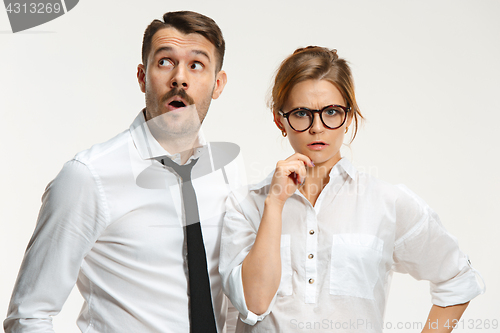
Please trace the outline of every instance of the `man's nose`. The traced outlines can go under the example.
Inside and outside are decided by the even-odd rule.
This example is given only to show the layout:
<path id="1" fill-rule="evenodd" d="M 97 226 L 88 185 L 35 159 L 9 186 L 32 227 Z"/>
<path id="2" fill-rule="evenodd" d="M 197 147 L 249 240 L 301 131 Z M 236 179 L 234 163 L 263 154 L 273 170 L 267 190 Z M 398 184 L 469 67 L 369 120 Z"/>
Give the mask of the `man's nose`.
<path id="1" fill-rule="evenodd" d="M 173 72 L 173 76 L 170 83 L 170 88 L 176 88 L 180 87 L 184 89 L 188 89 L 188 80 L 186 70 L 182 67 L 184 66 L 177 66 Z"/>
<path id="2" fill-rule="evenodd" d="M 309 130 L 311 134 L 312 133 L 321 133 L 325 128 L 321 120 L 320 115 L 319 113 L 314 113 L 313 116 L 313 123 Z"/>

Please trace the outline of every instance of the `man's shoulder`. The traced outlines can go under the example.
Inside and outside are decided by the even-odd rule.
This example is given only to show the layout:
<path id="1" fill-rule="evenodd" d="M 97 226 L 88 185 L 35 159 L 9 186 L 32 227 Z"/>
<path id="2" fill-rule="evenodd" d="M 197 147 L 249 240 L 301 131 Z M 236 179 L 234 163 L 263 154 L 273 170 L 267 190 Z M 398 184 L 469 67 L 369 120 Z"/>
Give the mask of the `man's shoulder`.
<path id="1" fill-rule="evenodd" d="M 104 142 L 95 144 L 89 148 L 85 150 L 79 152 L 71 159 L 82 163 L 86 165 L 90 165 L 100 161 L 104 161 L 115 158 L 117 154 L 123 154 L 128 152 L 128 148 L 131 138 L 129 129 L 127 129 L 110 139 Z"/>

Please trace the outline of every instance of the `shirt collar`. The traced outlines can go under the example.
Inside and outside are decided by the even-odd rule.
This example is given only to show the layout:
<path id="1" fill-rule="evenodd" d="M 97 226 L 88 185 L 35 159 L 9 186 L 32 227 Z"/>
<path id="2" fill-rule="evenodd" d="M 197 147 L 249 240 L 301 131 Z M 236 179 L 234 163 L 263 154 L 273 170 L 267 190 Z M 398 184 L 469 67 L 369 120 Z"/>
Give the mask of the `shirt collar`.
<path id="1" fill-rule="evenodd" d="M 163 148 L 151 133 L 145 119 L 144 112 L 144 108 L 137 116 L 131 125 L 129 130 L 133 141 L 142 159 L 147 160 L 166 156 L 172 159 L 176 163 L 181 165 L 180 153 L 171 154 Z M 200 128 L 197 139 L 198 141 L 198 147 L 194 149 L 193 153 L 186 162 L 187 164 L 193 159 L 198 158 L 206 147 L 206 141 Z"/>
<path id="2" fill-rule="evenodd" d="M 338 175 L 343 171 L 352 179 L 354 180 L 356 176 L 357 172 L 356 168 L 352 165 L 350 161 L 344 157 L 334 165 L 331 170 L 329 174 L 330 178 L 334 177 Z M 250 190 L 258 190 L 266 186 L 270 185 L 274 174 L 274 169 L 266 178 L 257 184 L 250 187 Z"/>
<path id="3" fill-rule="evenodd" d="M 336 175 L 340 174 L 341 171 L 344 171 L 350 178 L 354 180 L 356 178 L 357 170 L 347 158 L 343 157 L 342 159 L 337 162 L 331 170 L 329 176 L 332 177 Z"/>

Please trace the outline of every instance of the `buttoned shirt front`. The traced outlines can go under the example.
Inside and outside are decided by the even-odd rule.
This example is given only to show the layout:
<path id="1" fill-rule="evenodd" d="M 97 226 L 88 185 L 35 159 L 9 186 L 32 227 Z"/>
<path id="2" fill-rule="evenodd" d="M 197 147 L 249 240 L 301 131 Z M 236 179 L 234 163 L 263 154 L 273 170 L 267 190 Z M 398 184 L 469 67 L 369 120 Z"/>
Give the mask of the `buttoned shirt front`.
<path id="1" fill-rule="evenodd" d="M 468 258 L 460 251 L 456 239 L 445 230 L 438 217 L 423 201 L 404 186 L 394 186 L 359 172 L 344 157 L 331 169 L 329 182 L 324 188 L 314 206 L 297 190 L 285 203 L 282 214 L 281 257 L 281 281 L 277 292 L 266 313 L 259 316 L 249 311 L 246 306 L 241 276 L 241 264 L 250 250 L 256 237 L 273 174 L 247 191 L 234 191 L 228 198 L 222 237 L 220 269 L 224 290 L 241 314 L 236 332 L 291 332 L 302 329 L 317 332 L 382 332 L 384 310 L 392 272 L 409 273 L 418 280 L 422 279 L 431 281 L 432 303 L 442 306 L 466 303 L 482 292 Z"/>
<path id="2" fill-rule="evenodd" d="M 6 332 L 53 332 L 51 317 L 57 315 L 76 282 L 85 302 L 77 322 L 81 332 L 189 332 L 188 280 L 181 185 L 179 176 L 159 161 L 160 156 L 167 156 L 180 164 L 180 154 L 169 155 L 152 136 L 141 111 L 129 129 L 110 140 L 77 154 L 47 187 L 42 199 L 42 206 L 36 228 L 25 255 L 4 325 Z M 235 161 L 209 172 L 199 172 L 203 165 L 213 165 L 211 144 L 202 142 L 203 148 L 197 148 L 191 158 L 200 158 L 193 170 L 193 186 L 196 192 L 210 278 L 213 305 L 219 333 L 224 331 L 228 301 L 222 292 L 218 268 L 220 237 L 225 200 L 233 183 L 236 187 L 240 179 Z"/>

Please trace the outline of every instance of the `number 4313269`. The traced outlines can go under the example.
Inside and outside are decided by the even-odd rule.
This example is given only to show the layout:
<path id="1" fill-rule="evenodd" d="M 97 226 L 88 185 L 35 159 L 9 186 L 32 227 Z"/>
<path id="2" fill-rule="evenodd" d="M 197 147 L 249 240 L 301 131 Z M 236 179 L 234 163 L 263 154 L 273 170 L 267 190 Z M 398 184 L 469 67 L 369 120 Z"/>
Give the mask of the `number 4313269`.
<path id="1" fill-rule="evenodd" d="M 11 13 L 19 14 L 20 13 L 28 14 L 26 13 L 37 14 L 47 13 L 46 14 L 56 13 L 56 14 L 60 12 L 62 8 L 60 3 L 28 3 L 30 4 L 24 3 L 9 3 L 5 10 L 10 14 Z"/>
<path id="2" fill-rule="evenodd" d="M 466 320 L 462 319 L 459 321 L 455 319 L 451 320 L 447 320 L 444 325 L 445 328 L 462 329 L 498 329 L 498 320 L 496 319 L 491 320 L 487 319 L 484 320 L 480 319 L 470 319 Z"/>

